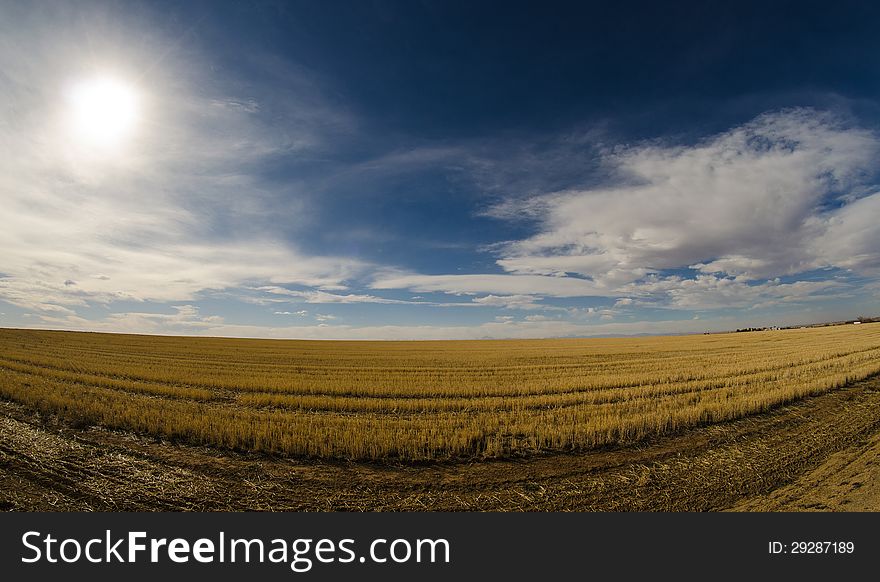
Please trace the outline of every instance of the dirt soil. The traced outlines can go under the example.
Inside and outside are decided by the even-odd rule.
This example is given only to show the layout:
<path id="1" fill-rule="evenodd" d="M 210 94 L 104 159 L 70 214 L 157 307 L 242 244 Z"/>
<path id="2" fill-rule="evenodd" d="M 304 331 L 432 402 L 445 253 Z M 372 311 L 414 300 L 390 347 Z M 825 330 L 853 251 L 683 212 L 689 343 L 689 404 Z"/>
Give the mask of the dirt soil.
<path id="1" fill-rule="evenodd" d="M 506 460 L 419 464 L 332 462 L 235 453 L 171 442 L 98 427 L 75 427 L 9 402 L 0 402 L 0 510 L 123 510 L 130 511 L 179 510 L 217 511 L 240 510 L 482 510 L 693 511 L 716 510 L 765 511 L 880 511 L 880 378 L 876 377 L 842 389 L 741 420 L 696 429 L 633 446 L 585 452 L 556 453 Z"/>

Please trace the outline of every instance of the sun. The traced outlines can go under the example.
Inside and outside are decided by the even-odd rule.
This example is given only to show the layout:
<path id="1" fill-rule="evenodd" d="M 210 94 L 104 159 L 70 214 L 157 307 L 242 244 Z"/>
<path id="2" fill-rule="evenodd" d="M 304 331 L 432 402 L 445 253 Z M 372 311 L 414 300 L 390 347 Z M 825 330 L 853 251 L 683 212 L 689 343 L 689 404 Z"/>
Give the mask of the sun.
<path id="1" fill-rule="evenodd" d="M 138 93 L 133 86 L 120 79 L 109 77 L 96 77 L 73 84 L 67 93 L 68 117 L 72 137 L 80 144 L 97 148 L 111 148 L 121 145 L 133 132 L 138 121 L 139 105 Z"/>

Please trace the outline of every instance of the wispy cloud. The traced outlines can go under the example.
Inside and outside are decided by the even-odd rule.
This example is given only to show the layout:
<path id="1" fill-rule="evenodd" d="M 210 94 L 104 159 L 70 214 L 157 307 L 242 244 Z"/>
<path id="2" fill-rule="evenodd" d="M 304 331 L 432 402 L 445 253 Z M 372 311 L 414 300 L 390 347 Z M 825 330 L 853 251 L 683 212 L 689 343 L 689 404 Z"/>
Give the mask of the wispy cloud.
<path id="1" fill-rule="evenodd" d="M 227 289 L 255 283 L 338 286 L 365 268 L 355 258 L 308 256 L 275 231 L 269 218 L 300 210 L 293 199 L 279 205 L 282 186 L 266 182 L 255 169 L 264 161 L 309 147 L 320 147 L 321 132 L 341 125 L 346 117 L 321 101 L 303 70 L 300 79 L 287 70 L 278 73 L 302 90 L 289 98 L 296 107 L 296 123 L 277 125 L 278 116 L 291 113 L 272 104 L 271 118 L 264 114 L 261 99 L 278 93 L 254 86 L 242 88 L 205 74 L 211 67 L 207 56 L 179 47 L 176 39 L 143 32 L 150 28 L 119 12 L 92 6 L 90 17 L 62 4 L 52 4 L 36 19 L 33 11 L 12 7 L 20 18 L 4 18 L 0 25 L 0 88 L 2 115 L 0 126 L 0 155 L 5 161 L 0 182 L 0 200 L 4 209 L 0 231 L 4 278 L 0 282 L 0 299 L 27 309 L 61 312 L 94 302 L 106 304 L 117 300 L 190 301 L 205 291 Z M 134 136 L 117 151 L 96 153 L 73 141 L 64 129 L 64 87 L 74 80 L 108 72 L 130 80 L 137 88 L 143 106 Z M 185 60 L 175 53 L 175 47 L 187 53 Z"/>
<path id="2" fill-rule="evenodd" d="M 852 292 L 852 286 L 844 282 L 835 280 L 782 282 L 778 279 L 761 282 L 754 282 L 741 278 L 720 277 L 711 275 L 699 275 L 693 278 L 651 276 L 622 287 L 618 290 L 638 299 L 626 298 L 617 301 L 615 306 L 642 305 L 691 310 L 704 310 L 734 308 L 756 309 L 769 307 L 783 303 L 799 303 L 829 299 L 833 297 L 846 296 Z"/>
<path id="3" fill-rule="evenodd" d="M 352 339 L 375 340 L 428 339 L 492 339 L 605 336 L 610 335 L 632 335 L 664 333 L 699 333 L 714 329 L 725 329 L 725 322 L 712 323 L 689 319 L 658 322 L 584 322 L 551 319 L 542 317 L 518 320 L 512 316 L 499 316 L 496 320 L 476 325 L 442 326 L 430 325 L 378 325 L 358 326 L 321 324 L 296 326 L 255 326 L 205 322 L 188 315 L 157 316 L 152 314 L 125 313 L 116 315 L 101 322 L 59 318 L 45 327 L 72 329 L 87 329 L 118 332 L 146 331 L 156 333 L 237 337 L 262 337 L 300 339 Z"/>
<path id="4" fill-rule="evenodd" d="M 368 294 L 347 294 L 333 293 L 322 290 L 298 290 L 277 286 L 261 286 L 252 290 L 262 294 L 250 299 L 257 303 L 275 303 L 291 301 L 313 304 L 361 304 L 366 303 L 392 305 L 403 305 L 433 307 L 488 307 L 527 310 L 561 310 L 565 308 L 551 306 L 540 303 L 541 297 L 530 295 L 488 295 L 473 297 L 470 301 L 442 302 L 430 301 L 418 296 L 408 300 L 391 299 Z"/>
<path id="5" fill-rule="evenodd" d="M 622 144 L 602 128 L 558 134 L 515 133 L 432 140 L 419 135 L 379 135 L 363 104 L 348 105 L 327 77 L 287 57 L 264 53 L 259 40 L 234 50 L 199 45 L 198 24 L 161 20 L 149 8 L 92 3 L 10 4 L 0 22 L 0 301 L 11 306 L 13 322 L 68 328 L 159 333 L 370 338 L 529 337 L 701 330 L 729 310 L 739 310 L 741 324 L 758 310 L 876 296 L 880 269 L 880 190 L 877 185 L 880 139 L 875 132 L 827 112 L 805 109 L 778 110 L 691 144 L 660 139 Z M 136 89 L 141 111 L 129 140 L 102 152 L 71 139 L 65 100 L 70 84 L 97 74 L 117 76 Z M 440 309 L 470 325 L 376 325 L 376 321 L 414 322 L 421 313 Z M 273 327 L 234 325 L 257 310 L 279 322 L 304 324 Z M 650 322 L 643 319 L 678 317 L 669 310 L 700 312 L 701 320 Z M 433 221 L 422 233 L 420 219 Z"/>
<path id="6" fill-rule="evenodd" d="M 472 300 L 473 302 L 483 306 L 501 307 L 507 309 L 533 310 L 538 309 L 545 309 L 549 306 L 539 304 L 540 298 L 533 295 L 489 295 L 482 297 L 477 297 Z"/>
<path id="7" fill-rule="evenodd" d="M 123 312 L 111 314 L 102 319 L 88 319 L 72 314 L 57 316 L 42 314 L 39 318 L 43 326 L 51 328 L 129 333 L 179 334 L 193 335 L 204 333 L 210 335 L 211 331 L 225 325 L 223 317 L 215 315 L 202 316 L 198 307 L 191 305 L 172 306 L 174 313 Z"/>
<path id="8" fill-rule="evenodd" d="M 280 300 L 287 300 L 294 299 L 305 303 L 322 304 L 345 304 L 368 303 L 391 304 L 412 304 L 417 302 L 410 301 L 389 299 L 367 294 L 346 294 L 332 293 L 321 290 L 293 290 L 278 286 L 261 286 L 253 290 L 274 296 Z"/>
<path id="9" fill-rule="evenodd" d="M 880 140 L 874 132 L 849 124 L 829 113 L 804 108 L 765 114 L 744 125 L 692 145 L 665 145 L 659 142 L 602 149 L 600 162 L 606 181 L 590 187 L 526 196 L 516 194 L 495 205 L 489 213 L 500 220 L 518 220 L 525 215 L 538 222 L 538 232 L 528 238 L 496 244 L 489 249 L 499 255 L 497 263 L 508 274 L 430 275 L 394 273 L 380 275 L 372 284 L 372 288 L 443 292 L 455 294 L 498 293 L 563 297 L 596 296 L 649 299 L 658 306 L 689 309 L 760 306 L 825 297 L 844 286 L 838 281 L 780 283 L 779 277 L 792 277 L 824 267 L 876 276 L 880 261 L 880 225 L 873 218 L 880 209 L 880 195 L 872 185 L 880 155 Z M 692 277 L 669 271 L 690 271 Z"/>
<path id="10" fill-rule="evenodd" d="M 638 280 L 649 272 L 691 267 L 699 272 L 758 278 L 792 275 L 825 266 L 863 266 L 876 259 L 877 247 L 871 245 L 878 229 L 854 223 L 853 206 L 873 206 L 879 200 L 864 181 L 877 164 L 880 141 L 873 132 L 847 125 L 829 114 L 811 110 L 792 110 L 762 116 L 745 125 L 691 146 L 646 145 L 608 150 L 603 164 L 614 168 L 618 183 L 602 187 L 553 193 L 500 205 L 498 215 L 527 211 L 540 215 L 542 231 L 534 236 L 504 245 L 499 265 L 513 274 L 581 274 L 611 288 Z M 854 261 L 827 240 L 831 228 L 854 231 L 855 255 L 867 258 Z"/>
<path id="11" fill-rule="evenodd" d="M 386 272 L 380 273 L 370 285 L 374 289 L 407 289 L 419 292 L 441 292 L 464 295 L 482 294 L 525 295 L 531 294 L 556 297 L 603 296 L 606 291 L 589 280 L 572 277 L 560 277 L 535 275 L 475 274 L 423 275 L 419 274 Z"/>

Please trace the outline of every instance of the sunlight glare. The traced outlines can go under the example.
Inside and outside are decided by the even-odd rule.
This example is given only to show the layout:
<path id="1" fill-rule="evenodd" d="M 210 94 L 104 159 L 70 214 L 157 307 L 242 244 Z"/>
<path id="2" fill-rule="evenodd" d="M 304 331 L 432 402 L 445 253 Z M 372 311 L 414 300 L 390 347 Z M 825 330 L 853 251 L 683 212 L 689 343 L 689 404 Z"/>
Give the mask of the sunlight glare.
<path id="1" fill-rule="evenodd" d="M 122 81 L 108 77 L 100 77 L 75 84 L 68 93 L 70 123 L 73 135 L 81 144 L 94 147 L 104 148 L 116 146 L 132 133 L 137 121 L 138 107 L 138 97 L 136 91 L 129 85 Z"/>

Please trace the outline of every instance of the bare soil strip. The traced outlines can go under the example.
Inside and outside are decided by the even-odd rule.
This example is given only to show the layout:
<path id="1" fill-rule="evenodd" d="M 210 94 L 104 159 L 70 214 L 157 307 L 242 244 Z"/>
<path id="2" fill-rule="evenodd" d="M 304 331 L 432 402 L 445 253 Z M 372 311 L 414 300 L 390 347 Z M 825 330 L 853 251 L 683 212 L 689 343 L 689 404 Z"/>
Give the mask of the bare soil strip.
<path id="1" fill-rule="evenodd" d="M 732 509 L 739 511 L 880 511 L 880 433 L 876 433 L 866 442 L 860 442 L 833 454 L 815 469 L 804 474 L 798 479 L 766 496 L 748 499 L 735 505 Z"/>
<path id="2" fill-rule="evenodd" d="M 235 453 L 168 442 L 95 427 L 75 428 L 55 418 L 43 417 L 13 402 L 0 402 L 0 508 L 14 510 L 357 510 L 600 510 L 604 511 L 803 510 L 880 510 L 880 378 L 876 377 L 763 414 L 727 423 L 703 427 L 633 446 L 579 453 L 549 454 L 507 460 L 440 463 L 327 462 Z"/>

